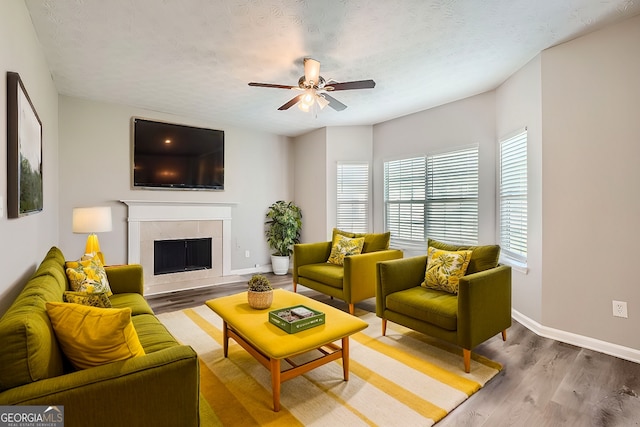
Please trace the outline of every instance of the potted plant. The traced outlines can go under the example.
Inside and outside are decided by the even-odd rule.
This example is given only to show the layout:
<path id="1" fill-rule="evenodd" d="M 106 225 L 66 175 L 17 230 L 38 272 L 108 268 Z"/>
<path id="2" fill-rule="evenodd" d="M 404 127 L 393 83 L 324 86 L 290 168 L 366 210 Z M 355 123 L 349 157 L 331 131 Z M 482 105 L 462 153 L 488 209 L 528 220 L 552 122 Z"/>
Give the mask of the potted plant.
<path id="1" fill-rule="evenodd" d="M 301 209 L 292 202 L 278 201 L 269 206 L 266 216 L 266 228 L 265 232 L 269 246 L 273 251 L 271 256 L 273 273 L 277 275 L 283 275 L 288 272 L 289 264 L 289 258 L 292 252 L 292 248 L 295 243 L 299 243 L 300 233 L 302 222 L 302 216 Z"/>
<path id="2" fill-rule="evenodd" d="M 273 289 L 268 279 L 263 275 L 257 274 L 252 276 L 248 283 L 248 287 L 247 296 L 249 305 L 255 309 L 265 309 L 271 306 L 273 299 Z"/>

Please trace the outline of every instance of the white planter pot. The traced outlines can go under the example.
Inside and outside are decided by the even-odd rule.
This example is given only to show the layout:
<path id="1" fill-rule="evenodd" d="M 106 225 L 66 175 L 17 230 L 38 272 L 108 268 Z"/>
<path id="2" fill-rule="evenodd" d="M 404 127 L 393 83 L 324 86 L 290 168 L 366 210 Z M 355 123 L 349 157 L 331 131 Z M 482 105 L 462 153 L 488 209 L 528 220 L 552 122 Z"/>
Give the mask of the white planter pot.
<path id="1" fill-rule="evenodd" d="M 272 255 L 271 260 L 273 273 L 276 275 L 284 275 L 288 273 L 289 267 L 289 256 L 278 256 Z"/>

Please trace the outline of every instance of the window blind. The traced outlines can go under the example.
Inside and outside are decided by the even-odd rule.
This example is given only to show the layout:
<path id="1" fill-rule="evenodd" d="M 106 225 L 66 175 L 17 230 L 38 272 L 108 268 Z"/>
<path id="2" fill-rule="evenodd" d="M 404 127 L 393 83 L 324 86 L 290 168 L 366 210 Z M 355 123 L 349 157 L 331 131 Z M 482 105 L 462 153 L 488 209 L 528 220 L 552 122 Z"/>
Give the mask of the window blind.
<path id="1" fill-rule="evenodd" d="M 472 244 L 477 244 L 478 240 L 478 146 L 471 148 L 426 156 L 426 178 L 427 186 L 426 209 L 426 236 L 430 238 L 451 243 Z"/>
<path id="2" fill-rule="evenodd" d="M 368 232 L 369 218 L 369 195 L 370 191 L 369 184 L 369 164 L 364 162 L 354 163 L 345 163 L 339 162 L 337 165 L 337 212 L 336 225 L 339 229 L 356 233 L 364 233 Z"/>
<path id="3" fill-rule="evenodd" d="M 500 182 L 499 195 L 500 199 L 499 208 L 500 221 L 499 228 L 501 251 L 507 256 L 517 261 L 526 263 L 527 257 L 527 130 L 500 142 Z"/>
<path id="4" fill-rule="evenodd" d="M 423 243 L 425 239 L 424 226 L 425 212 L 426 165 L 424 156 L 384 162 L 384 169 L 385 230 L 390 231 L 393 241 L 405 241 Z"/>

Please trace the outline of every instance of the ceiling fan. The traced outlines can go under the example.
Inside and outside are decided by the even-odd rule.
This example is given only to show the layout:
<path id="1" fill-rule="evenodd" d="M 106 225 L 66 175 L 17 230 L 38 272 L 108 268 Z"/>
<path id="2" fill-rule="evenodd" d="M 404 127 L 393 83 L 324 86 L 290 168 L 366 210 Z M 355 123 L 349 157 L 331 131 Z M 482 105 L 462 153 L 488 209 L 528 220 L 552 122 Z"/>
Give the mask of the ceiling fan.
<path id="1" fill-rule="evenodd" d="M 248 86 L 298 90 L 302 92 L 277 109 L 279 110 L 286 110 L 296 104 L 302 111 L 308 111 L 316 102 L 321 110 L 328 105 L 336 111 L 343 111 L 347 106 L 329 95 L 328 92 L 347 90 L 374 88 L 376 83 L 372 80 L 365 80 L 346 82 L 338 82 L 331 79 L 327 81 L 319 74 L 320 70 L 320 62 L 310 58 L 304 58 L 304 75 L 300 77 L 297 86 L 263 83 L 250 82 Z"/>

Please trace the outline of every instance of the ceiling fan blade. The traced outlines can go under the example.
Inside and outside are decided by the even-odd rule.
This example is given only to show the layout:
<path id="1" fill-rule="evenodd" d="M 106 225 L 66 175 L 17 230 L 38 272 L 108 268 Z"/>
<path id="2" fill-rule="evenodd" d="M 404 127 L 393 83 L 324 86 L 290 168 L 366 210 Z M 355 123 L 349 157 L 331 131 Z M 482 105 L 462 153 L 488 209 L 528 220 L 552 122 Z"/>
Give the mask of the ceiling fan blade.
<path id="1" fill-rule="evenodd" d="M 286 110 L 288 109 L 300 101 L 301 97 L 305 94 L 303 93 L 293 98 L 286 103 L 277 109 L 279 110 Z"/>
<path id="2" fill-rule="evenodd" d="M 330 90 L 329 87 L 333 88 L 334 91 L 340 90 L 363 89 L 375 88 L 375 80 L 362 80 L 360 81 L 355 81 L 340 83 L 333 83 L 328 87 L 325 87 L 325 89 Z"/>
<path id="3" fill-rule="evenodd" d="M 297 87 L 298 86 L 293 86 L 276 84 L 262 83 L 251 82 L 247 84 L 250 86 L 257 87 L 281 88 L 279 89 L 292 89 Z"/>
<path id="4" fill-rule="evenodd" d="M 347 108 L 347 106 L 329 95 L 325 93 L 325 94 L 321 95 L 330 103 L 328 105 L 337 111 L 341 111 Z"/>
<path id="5" fill-rule="evenodd" d="M 318 85 L 319 79 L 320 62 L 316 60 L 309 58 L 304 58 L 304 66 L 305 82 L 309 83 L 313 82 L 314 85 Z"/>

